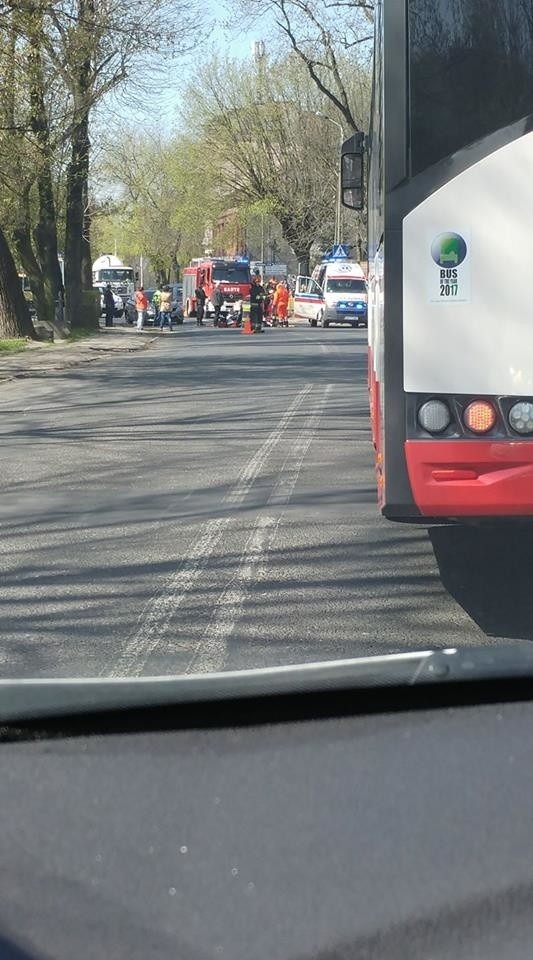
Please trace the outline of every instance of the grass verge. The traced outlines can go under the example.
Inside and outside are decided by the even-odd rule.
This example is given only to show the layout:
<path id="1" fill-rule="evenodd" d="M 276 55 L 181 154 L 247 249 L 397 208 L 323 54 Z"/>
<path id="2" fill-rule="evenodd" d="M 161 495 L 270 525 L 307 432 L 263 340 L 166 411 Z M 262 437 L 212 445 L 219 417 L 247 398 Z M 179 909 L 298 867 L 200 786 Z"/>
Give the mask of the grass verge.
<path id="1" fill-rule="evenodd" d="M 28 345 L 28 341 L 24 338 L 14 338 L 10 339 L 0 339 L 0 353 L 16 353 L 24 351 Z"/>

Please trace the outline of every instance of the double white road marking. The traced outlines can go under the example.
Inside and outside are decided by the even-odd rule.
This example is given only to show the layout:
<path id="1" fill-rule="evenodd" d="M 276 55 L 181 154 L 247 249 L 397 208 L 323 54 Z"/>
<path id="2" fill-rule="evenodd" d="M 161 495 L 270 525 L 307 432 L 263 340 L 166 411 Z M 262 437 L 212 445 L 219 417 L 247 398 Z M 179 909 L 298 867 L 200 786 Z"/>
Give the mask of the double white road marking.
<path id="1" fill-rule="evenodd" d="M 187 666 L 186 672 L 215 672 L 223 668 L 227 655 L 227 642 L 242 612 L 244 603 L 254 578 L 259 578 L 261 566 L 273 544 L 281 517 L 280 512 L 278 516 L 260 515 L 257 519 L 243 551 L 236 573 L 216 602 L 213 615 L 193 657 Z M 324 390 L 315 410 L 306 420 L 293 448 L 284 463 L 275 486 L 268 500 L 268 507 L 283 506 L 288 503 L 296 485 L 304 460 L 320 422 L 331 388 L 329 384 Z"/>
<path id="2" fill-rule="evenodd" d="M 166 636 L 174 612 L 184 601 L 195 586 L 230 522 L 236 522 L 229 515 L 207 521 L 200 530 L 197 542 L 191 549 L 188 557 L 163 583 L 160 589 L 152 596 L 143 609 L 137 631 L 127 642 L 122 652 L 112 665 L 103 671 L 107 676 L 116 677 L 139 675 L 149 657 Z M 297 412 L 312 389 L 312 384 L 306 384 L 298 393 L 268 437 L 243 468 L 234 486 L 223 499 L 224 506 L 236 507 L 243 503 L 254 482 Z"/>

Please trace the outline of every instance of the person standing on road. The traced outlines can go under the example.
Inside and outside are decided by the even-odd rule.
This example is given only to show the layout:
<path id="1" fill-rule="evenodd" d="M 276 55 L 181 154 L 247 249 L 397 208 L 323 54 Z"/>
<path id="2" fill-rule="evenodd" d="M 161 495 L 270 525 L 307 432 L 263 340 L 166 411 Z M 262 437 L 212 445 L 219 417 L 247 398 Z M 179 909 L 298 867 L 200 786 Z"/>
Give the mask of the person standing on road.
<path id="1" fill-rule="evenodd" d="M 158 322 L 160 314 L 161 306 L 161 300 L 162 292 L 158 287 L 154 292 L 152 297 L 152 301 L 154 308 L 155 315 L 154 320 L 154 324 Z"/>
<path id="2" fill-rule="evenodd" d="M 105 289 L 104 294 L 105 322 L 105 327 L 112 327 L 114 318 L 115 308 L 115 303 L 111 285 L 108 283 Z"/>
<path id="3" fill-rule="evenodd" d="M 220 281 L 216 281 L 215 288 L 213 293 L 212 300 L 214 308 L 214 326 L 217 327 L 219 322 L 221 309 L 224 303 L 224 295 L 220 287 Z"/>
<path id="4" fill-rule="evenodd" d="M 160 294 L 160 301 L 159 322 L 161 331 L 167 321 L 169 328 L 172 332 L 172 319 L 171 315 L 172 309 L 172 293 L 170 288 L 168 285 L 163 287 L 163 289 Z"/>
<path id="5" fill-rule="evenodd" d="M 148 308 L 148 300 L 143 286 L 140 286 L 138 290 L 135 293 L 135 304 L 137 315 L 137 328 L 138 332 L 142 331 L 144 323 L 145 312 Z"/>
<path id="6" fill-rule="evenodd" d="M 253 276 L 250 294 L 250 319 L 254 333 L 263 333 L 263 306 L 266 294 L 263 286 L 261 282 L 261 278 L 258 270 Z"/>
<path id="7" fill-rule="evenodd" d="M 203 325 L 203 319 L 205 312 L 206 294 L 203 281 L 201 281 L 198 288 L 195 290 L 196 304 L 196 321 L 198 327 Z"/>
<path id="8" fill-rule="evenodd" d="M 273 301 L 275 314 L 280 325 L 283 326 L 288 327 L 288 318 L 289 290 L 286 283 L 284 281 L 280 281 L 276 288 Z"/>
<path id="9" fill-rule="evenodd" d="M 263 305 L 263 310 L 264 322 L 270 325 L 275 325 L 273 310 L 273 299 L 276 287 L 276 279 L 272 276 L 266 285 L 265 298 Z"/>

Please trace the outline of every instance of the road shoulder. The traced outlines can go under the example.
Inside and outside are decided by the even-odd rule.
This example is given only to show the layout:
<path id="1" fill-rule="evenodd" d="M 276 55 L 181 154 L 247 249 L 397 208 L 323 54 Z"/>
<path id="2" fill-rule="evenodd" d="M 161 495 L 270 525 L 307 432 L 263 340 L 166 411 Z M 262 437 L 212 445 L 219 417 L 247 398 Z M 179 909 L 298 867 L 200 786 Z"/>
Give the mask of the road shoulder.
<path id="1" fill-rule="evenodd" d="M 67 340 L 51 343 L 30 343 L 24 351 L 0 356 L 0 385 L 22 378 L 44 376 L 48 373 L 54 372 L 120 354 L 129 354 L 152 347 L 159 338 L 148 331 L 139 336 L 135 329 L 118 328 L 102 328 L 97 332 L 80 340 L 72 341 Z"/>

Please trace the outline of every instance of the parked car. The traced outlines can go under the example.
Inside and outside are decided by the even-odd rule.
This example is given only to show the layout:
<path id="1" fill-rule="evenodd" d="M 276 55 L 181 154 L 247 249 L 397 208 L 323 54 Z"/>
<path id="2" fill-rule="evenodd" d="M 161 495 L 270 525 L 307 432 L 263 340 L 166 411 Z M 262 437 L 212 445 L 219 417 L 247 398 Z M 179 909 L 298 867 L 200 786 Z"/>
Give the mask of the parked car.
<path id="1" fill-rule="evenodd" d="M 176 283 L 172 285 L 173 302 L 174 301 L 180 306 L 182 306 L 183 300 L 183 283 Z"/>
<path id="2" fill-rule="evenodd" d="M 144 325 L 154 325 L 156 316 L 155 306 L 153 302 L 153 296 L 156 289 L 147 289 L 145 292 L 149 305 L 145 314 Z M 128 299 L 125 306 L 127 323 L 131 325 L 137 322 L 137 314 L 134 296 Z M 172 323 L 178 325 L 183 323 L 183 313 L 181 300 L 174 299 L 172 305 Z"/>
<path id="3" fill-rule="evenodd" d="M 178 301 L 174 300 L 172 304 L 172 311 L 171 316 L 173 324 L 179 325 L 183 324 L 184 318 L 183 310 L 182 301 Z"/>
<path id="4" fill-rule="evenodd" d="M 148 302 L 148 308 L 145 314 L 145 324 L 153 324 L 155 320 L 155 306 L 152 299 L 156 289 L 147 289 L 145 292 Z M 137 318 L 137 313 L 134 294 L 126 302 L 125 306 L 127 323 L 132 324 L 136 322 Z"/>

